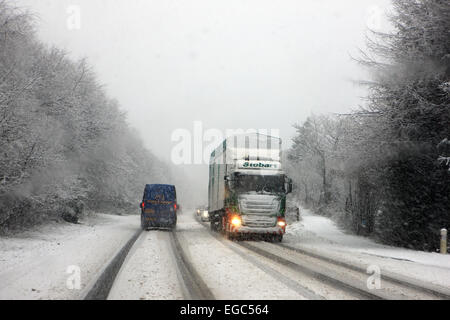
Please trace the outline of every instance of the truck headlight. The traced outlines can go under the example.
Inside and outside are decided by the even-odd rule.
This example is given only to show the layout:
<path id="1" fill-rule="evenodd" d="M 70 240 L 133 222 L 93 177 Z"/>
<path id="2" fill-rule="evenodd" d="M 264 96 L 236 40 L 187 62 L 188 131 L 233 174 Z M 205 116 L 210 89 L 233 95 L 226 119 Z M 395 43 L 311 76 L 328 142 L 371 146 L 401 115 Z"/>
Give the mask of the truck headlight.
<path id="1" fill-rule="evenodd" d="M 280 219 L 281 220 L 278 220 L 277 224 L 279 225 L 277 226 L 284 228 L 286 225 L 286 221 L 284 219 Z"/>
<path id="2" fill-rule="evenodd" d="M 236 227 L 242 226 L 241 225 L 241 218 L 238 216 L 233 216 L 231 220 L 231 224 Z"/>

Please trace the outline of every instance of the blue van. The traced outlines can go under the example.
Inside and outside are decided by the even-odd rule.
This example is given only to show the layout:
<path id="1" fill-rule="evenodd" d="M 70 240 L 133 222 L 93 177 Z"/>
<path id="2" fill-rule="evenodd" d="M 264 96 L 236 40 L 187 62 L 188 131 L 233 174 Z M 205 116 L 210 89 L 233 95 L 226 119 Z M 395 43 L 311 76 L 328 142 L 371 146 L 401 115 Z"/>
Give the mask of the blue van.
<path id="1" fill-rule="evenodd" d="M 146 184 L 142 201 L 140 205 L 141 211 L 141 225 L 142 229 L 146 230 L 154 228 L 164 228 L 173 229 L 176 227 L 177 219 L 177 208 L 176 191 L 175 186 L 163 184 Z"/>

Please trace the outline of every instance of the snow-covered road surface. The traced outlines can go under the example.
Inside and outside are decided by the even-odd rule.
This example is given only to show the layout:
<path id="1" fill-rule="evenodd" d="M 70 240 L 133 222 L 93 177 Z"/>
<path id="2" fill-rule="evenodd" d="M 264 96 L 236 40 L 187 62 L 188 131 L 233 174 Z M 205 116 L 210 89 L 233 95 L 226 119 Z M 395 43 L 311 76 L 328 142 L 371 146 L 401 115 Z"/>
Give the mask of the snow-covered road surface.
<path id="1" fill-rule="evenodd" d="M 181 234 L 180 239 L 183 247 L 195 268 L 200 271 L 202 277 L 217 299 L 306 299 L 293 289 L 288 287 L 272 276 L 259 268 L 217 240 L 210 234 L 209 230 L 196 221 L 192 214 L 187 214 L 181 217 L 177 231 Z"/>
<path id="2" fill-rule="evenodd" d="M 389 278 L 380 274 L 379 288 L 375 288 L 371 285 L 368 285 L 369 276 L 364 268 L 360 269 L 356 268 L 352 265 L 348 265 L 337 263 L 327 257 L 312 256 L 298 251 L 293 251 L 290 247 L 260 242 L 242 242 L 241 245 L 260 254 L 276 261 L 293 269 L 329 284 L 338 290 L 346 291 L 358 298 L 367 299 L 439 299 L 443 297 L 448 299 L 450 296 L 450 291 L 446 291 L 443 296 L 435 293 L 430 293 L 421 287 L 417 288 L 408 282 L 400 281 L 399 277 Z"/>
<path id="3" fill-rule="evenodd" d="M 209 223 L 201 223 L 190 209 L 178 216 L 177 231 L 150 230 L 142 232 L 128 253 L 113 283 L 108 277 L 106 283 L 112 285 L 108 299 L 239 299 L 243 300 L 264 299 L 433 299 L 450 297 L 450 285 L 440 277 L 450 275 L 446 262 L 447 257 L 421 261 L 421 257 L 433 254 L 383 246 L 368 239 L 345 234 L 336 227 L 329 219 L 308 213 L 304 214 L 302 222 L 290 224 L 282 244 L 259 241 L 231 241 L 210 230 Z M 139 230 L 139 216 L 120 216 L 96 215 L 91 221 L 87 221 L 82 225 L 54 224 L 10 238 L 0 238 L 0 299 L 79 299 L 83 297 L 114 256 Z M 81 272 L 81 289 L 70 289 L 67 285 L 69 265 L 79 267 Z M 369 288 L 368 280 L 371 275 L 366 272 L 368 266 L 381 268 L 381 289 Z M 427 274 L 437 272 L 434 278 Z M 407 255 L 411 260 L 400 259 Z M 406 285 L 410 279 L 417 281 Z M 421 271 L 421 276 L 413 277 Z"/>
<path id="4" fill-rule="evenodd" d="M 0 237 L 0 299 L 79 299 L 83 297 L 85 289 L 91 285 L 102 268 L 139 228 L 139 219 L 138 215 L 128 216 L 120 216 L 97 214 L 80 224 L 58 223 L 52 223 L 47 226 L 37 228 L 33 231 L 24 232 L 13 237 Z M 72 287 L 67 285 L 68 278 L 75 275 L 78 266 L 80 273 L 80 289 L 76 289 L 76 281 L 71 281 Z"/>
<path id="5" fill-rule="evenodd" d="M 193 214 L 179 215 L 176 233 L 183 251 L 190 263 L 200 275 L 216 299 L 305 299 L 305 297 L 248 261 L 215 238 L 207 229 L 194 219 Z M 174 253 L 171 248 L 169 234 L 165 231 L 151 230 L 143 233 L 142 239 L 138 240 L 130 253 L 121 270 L 110 294 L 109 299 L 179 299 L 183 298 L 180 281 L 182 281 L 175 260 Z"/>
<path id="6" fill-rule="evenodd" d="M 359 269 L 321 259 L 275 244 L 258 241 L 235 242 L 227 240 L 220 235 L 210 231 L 207 223 L 201 223 L 189 212 L 179 216 L 176 231 L 172 233 L 165 231 L 145 231 L 125 262 L 110 294 L 109 299 L 182 299 L 187 297 L 182 288 L 186 287 L 176 262 L 176 256 L 182 254 L 194 272 L 201 277 L 196 281 L 202 282 L 216 299 L 240 299 L 244 300 L 259 299 L 435 299 L 440 297 L 417 288 L 384 278 L 380 289 L 368 288 L 367 281 L 369 277 L 365 269 Z M 181 248 L 175 249 L 170 244 L 171 235 L 179 240 Z"/>
<path id="7" fill-rule="evenodd" d="M 450 255 L 444 255 L 395 247 L 379 244 L 368 238 L 347 234 L 338 228 L 334 222 L 328 218 L 316 215 L 305 209 L 301 208 L 302 220 L 289 225 L 283 243 L 289 246 L 306 250 L 335 259 L 366 268 L 371 265 L 380 267 L 382 273 L 385 271 L 400 274 L 421 281 L 450 288 Z"/>
<path id="8" fill-rule="evenodd" d="M 147 232 L 143 232 L 129 253 L 117 277 L 109 295 L 108 299 L 146 300 L 151 299 L 183 299 L 183 294 L 177 274 L 177 270 L 170 243 L 169 231 L 162 231 L 154 230 Z"/>

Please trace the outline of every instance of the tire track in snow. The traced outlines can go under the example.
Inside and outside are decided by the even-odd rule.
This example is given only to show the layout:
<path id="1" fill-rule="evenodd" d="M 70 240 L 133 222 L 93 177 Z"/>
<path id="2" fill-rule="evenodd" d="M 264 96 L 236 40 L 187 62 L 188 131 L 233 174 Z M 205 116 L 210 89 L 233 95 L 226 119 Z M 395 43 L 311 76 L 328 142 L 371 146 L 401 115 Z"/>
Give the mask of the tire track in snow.
<path id="1" fill-rule="evenodd" d="M 308 299 L 315 300 L 323 300 L 324 298 L 308 288 L 301 285 L 297 282 L 288 277 L 283 275 L 271 267 L 263 263 L 254 257 L 245 253 L 242 249 L 237 247 L 234 243 L 227 243 L 228 240 L 224 239 L 220 239 L 219 236 L 213 235 L 215 239 L 225 246 L 229 248 L 233 251 L 241 256 L 245 259 L 283 284 L 299 293 L 301 295 Z"/>
<path id="2" fill-rule="evenodd" d="M 344 290 L 349 292 L 361 299 L 372 299 L 376 300 L 385 298 L 381 296 L 370 292 L 369 292 L 363 288 L 363 286 L 338 279 L 337 277 L 333 277 L 325 273 L 320 271 L 312 266 L 311 267 L 304 264 L 296 263 L 289 259 L 284 258 L 277 254 L 272 253 L 261 248 L 253 245 L 246 242 L 240 242 L 239 245 L 262 256 L 274 261 L 291 269 L 308 275 L 334 287 L 339 290 Z"/>
<path id="3" fill-rule="evenodd" d="M 170 234 L 170 240 L 178 269 L 180 273 L 181 278 L 183 285 L 185 298 L 192 300 L 211 300 L 215 299 L 215 298 L 212 292 L 203 280 L 191 262 L 188 256 L 183 249 L 181 245 L 176 231 L 172 231 Z"/>
<path id="4" fill-rule="evenodd" d="M 124 261 L 128 253 L 134 244 L 141 234 L 142 230 L 138 229 L 135 233 L 130 239 L 118 252 L 106 265 L 102 271 L 100 272 L 98 277 L 93 284 L 87 291 L 87 293 L 82 300 L 103 300 L 107 299 L 109 292 L 112 287 L 117 274 L 121 268 Z"/>
<path id="5" fill-rule="evenodd" d="M 206 228 L 208 232 L 213 238 L 224 246 L 230 249 L 254 265 L 267 274 L 296 292 L 308 299 L 315 300 L 321 300 L 325 298 L 307 287 L 300 284 L 295 280 L 288 276 L 284 275 L 267 264 L 256 258 L 251 255 L 245 253 L 243 250 L 254 251 L 249 249 L 245 248 L 238 243 L 236 243 L 221 236 L 221 235 L 210 230 L 206 224 L 206 223 L 197 220 L 197 217 L 194 215 L 195 220 L 201 225 Z M 269 260 L 273 260 L 266 256 Z M 362 297 L 359 294 L 358 297 Z"/>
<path id="6" fill-rule="evenodd" d="M 450 292 L 447 288 L 443 288 L 436 285 L 424 283 L 414 279 L 397 274 L 390 273 L 385 271 L 383 271 L 382 277 L 383 279 L 408 288 L 414 290 L 425 293 L 430 294 L 438 298 L 450 300 Z M 312 257 L 312 258 L 319 259 L 325 262 L 337 265 L 357 272 L 366 273 L 366 268 L 335 259 L 324 255 L 297 247 L 293 247 L 285 244 L 276 244 L 276 245 L 288 250 Z"/>
<path id="7" fill-rule="evenodd" d="M 369 276 L 364 269 L 359 269 L 355 266 L 343 263 L 324 257 L 320 258 L 305 254 L 278 244 L 254 242 L 239 243 L 248 249 L 294 269 L 305 272 L 325 282 L 328 282 L 338 288 L 352 291 L 363 298 L 370 299 L 392 299 L 396 300 L 411 299 L 439 299 L 443 297 L 429 292 L 430 291 L 410 287 L 404 284 L 400 281 L 390 281 L 387 277 L 383 279 L 383 274 L 380 274 L 380 281 L 381 287 L 376 289 L 369 289 L 367 282 Z"/>

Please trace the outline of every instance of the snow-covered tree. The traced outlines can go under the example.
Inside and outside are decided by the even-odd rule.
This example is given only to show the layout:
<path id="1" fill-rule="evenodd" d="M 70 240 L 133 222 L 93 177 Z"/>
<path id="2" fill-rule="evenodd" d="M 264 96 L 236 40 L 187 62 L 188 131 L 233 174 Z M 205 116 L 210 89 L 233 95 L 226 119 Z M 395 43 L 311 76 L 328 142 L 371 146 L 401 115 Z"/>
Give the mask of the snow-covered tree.
<path id="1" fill-rule="evenodd" d="M 372 70 L 373 78 L 365 82 L 369 87 L 370 93 L 365 107 L 350 115 L 342 116 L 340 121 L 333 120 L 339 129 L 338 139 L 330 139 L 318 123 L 327 121 L 307 121 L 298 128 L 291 154 L 292 168 L 297 164 L 297 181 L 309 180 L 308 188 L 318 183 L 301 172 L 314 164 L 323 179 L 322 192 L 331 194 L 318 202 L 340 208 L 345 201 L 345 209 L 341 215 L 348 226 L 358 233 L 374 234 L 381 240 L 392 244 L 430 250 L 437 247 L 439 229 L 450 225 L 450 179 L 448 163 L 449 152 L 447 142 L 450 136 L 450 105 L 449 92 L 450 64 L 450 2 L 446 0 L 393 0 L 394 12 L 391 17 L 393 31 L 389 33 L 374 32 L 369 44 L 369 53 L 364 53 L 360 62 Z M 331 148 L 331 142 L 336 141 L 335 148 Z M 335 165 L 334 172 L 329 166 Z"/>
<path id="2" fill-rule="evenodd" d="M 48 48 L 38 41 L 34 33 L 33 18 L 29 13 L 15 7 L 9 2 L 0 0 L 0 230 L 41 222 L 50 217 L 61 216 L 74 222 L 83 208 L 110 212 L 136 210 L 136 205 L 139 201 L 145 184 L 169 175 L 168 170 L 144 147 L 142 142 L 126 122 L 126 116 L 115 101 L 108 97 L 99 83 L 86 60 L 72 61 L 65 52 L 56 48 Z"/>

